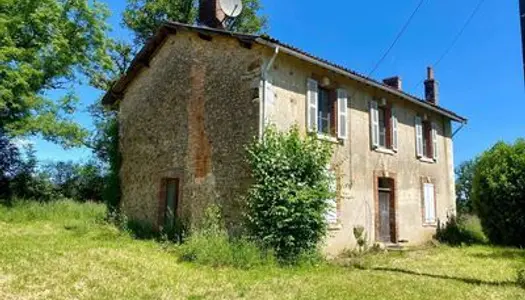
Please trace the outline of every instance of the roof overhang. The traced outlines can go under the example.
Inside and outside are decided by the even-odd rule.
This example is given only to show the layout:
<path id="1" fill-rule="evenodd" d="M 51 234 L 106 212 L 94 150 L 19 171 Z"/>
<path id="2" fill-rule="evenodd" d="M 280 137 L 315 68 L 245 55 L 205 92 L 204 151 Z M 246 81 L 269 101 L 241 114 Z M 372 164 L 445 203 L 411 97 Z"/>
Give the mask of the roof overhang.
<path id="1" fill-rule="evenodd" d="M 344 76 L 361 83 L 378 89 L 406 100 L 414 104 L 444 116 L 452 120 L 463 124 L 467 124 L 467 119 L 455 113 L 437 105 L 428 102 L 409 94 L 357 73 L 350 70 L 314 56 L 266 36 L 261 36 L 242 34 L 216 29 L 190 25 L 173 22 L 165 22 L 157 32 L 155 36 L 149 40 L 143 48 L 134 59 L 126 73 L 116 82 L 103 98 L 102 103 L 105 105 L 113 105 L 116 101 L 122 97 L 127 86 L 144 66 L 148 66 L 152 56 L 169 34 L 176 34 L 177 30 L 189 30 L 201 33 L 227 35 L 238 39 L 244 42 L 254 42 L 264 46 L 274 48 L 279 47 L 280 51 L 304 61 L 311 63 Z"/>

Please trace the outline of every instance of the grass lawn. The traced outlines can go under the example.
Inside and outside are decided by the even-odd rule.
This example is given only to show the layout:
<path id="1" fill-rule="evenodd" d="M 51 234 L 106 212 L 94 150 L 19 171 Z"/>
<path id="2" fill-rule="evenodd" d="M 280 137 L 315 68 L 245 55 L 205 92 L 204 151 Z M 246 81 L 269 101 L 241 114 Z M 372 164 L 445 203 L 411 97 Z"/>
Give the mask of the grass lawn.
<path id="1" fill-rule="evenodd" d="M 178 262 L 177 247 L 164 245 L 151 241 L 139 241 L 103 222 L 105 211 L 102 206 L 93 204 L 77 204 L 70 202 L 60 202 L 47 206 L 32 204 L 8 208 L 0 206 L 0 299 L 298 299 L 477 299 L 525 299 L 525 291 L 515 285 L 517 267 L 525 267 L 525 250 L 486 247 L 456 248 L 443 247 L 399 253 L 378 254 L 365 257 L 362 269 L 330 265 L 315 267 L 289 268 L 268 267 L 245 270 L 230 268 L 214 268 Z"/>

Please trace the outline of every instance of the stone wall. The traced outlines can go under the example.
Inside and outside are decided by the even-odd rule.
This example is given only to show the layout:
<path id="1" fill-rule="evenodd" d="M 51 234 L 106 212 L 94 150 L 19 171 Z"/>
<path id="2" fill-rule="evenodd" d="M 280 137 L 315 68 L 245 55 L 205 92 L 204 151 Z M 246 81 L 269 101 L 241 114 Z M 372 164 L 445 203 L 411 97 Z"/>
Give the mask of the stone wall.
<path id="1" fill-rule="evenodd" d="M 259 135 L 259 118 L 260 48 L 249 49 L 241 46 L 237 40 L 226 37 L 214 36 L 211 41 L 191 32 L 180 31 L 175 35 L 170 35 L 154 56 L 148 67 L 143 69 L 128 87 L 120 104 L 121 149 L 123 158 L 121 171 L 122 189 L 122 210 L 130 218 L 158 225 L 160 216 L 159 199 L 162 178 L 171 177 L 179 178 L 181 187 L 178 212 L 179 217 L 197 223 L 208 204 L 218 203 L 223 207 L 226 222 L 233 226 L 240 222 L 241 198 L 249 183 L 249 175 L 244 159 L 244 145 Z"/>

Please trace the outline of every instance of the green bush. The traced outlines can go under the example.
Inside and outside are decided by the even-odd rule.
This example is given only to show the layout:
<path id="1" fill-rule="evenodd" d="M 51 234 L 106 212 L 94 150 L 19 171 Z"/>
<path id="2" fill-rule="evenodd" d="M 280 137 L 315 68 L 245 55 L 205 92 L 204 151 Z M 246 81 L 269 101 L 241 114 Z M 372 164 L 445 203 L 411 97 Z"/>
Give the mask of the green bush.
<path id="1" fill-rule="evenodd" d="M 219 215 L 219 207 L 213 206 L 207 209 L 203 224 L 200 225 L 179 248 L 180 257 L 182 261 L 192 262 L 215 267 L 229 266 L 246 269 L 258 266 L 274 264 L 273 256 L 269 253 L 264 252 L 254 243 L 244 238 L 240 238 L 230 239 L 222 224 Z"/>
<path id="2" fill-rule="evenodd" d="M 438 224 L 438 226 L 435 237 L 439 242 L 455 246 L 479 244 L 485 244 L 487 240 L 483 233 L 478 219 L 473 216 L 463 216 L 461 217 L 451 216 L 444 225 Z"/>
<path id="3" fill-rule="evenodd" d="M 525 140 L 521 139 L 514 144 L 498 143 L 491 149 L 482 155 L 476 167 L 473 182 L 473 191 L 472 196 L 475 209 L 481 220 L 484 232 L 492 244 L 511 246 L 525 247 Z"/>
<path id="4" fill-rule="evenodd" d="M 247 220 L 249 232 L 252 238 L 268 249 L 273 249 L 279 260 L 286 262 L 292 262 L 297 260 L 301 254 L 315 251 L 321 239 L 325 236 L 326 230 L 325 213 L 327 206 L 326 199 L 334 197 L 329 191 L 330 179 L 326 171 L 332 152 L 329 144 L 321 141 L 316 136 L 308 136 L 302 138 L 297 127 L 285 133 L 279 132 L 275 127 L 271 126 L 266 129 L 263 141 L 257 140 L 248 147 L 248 161 L 254 181 L 247 200 Z"/>

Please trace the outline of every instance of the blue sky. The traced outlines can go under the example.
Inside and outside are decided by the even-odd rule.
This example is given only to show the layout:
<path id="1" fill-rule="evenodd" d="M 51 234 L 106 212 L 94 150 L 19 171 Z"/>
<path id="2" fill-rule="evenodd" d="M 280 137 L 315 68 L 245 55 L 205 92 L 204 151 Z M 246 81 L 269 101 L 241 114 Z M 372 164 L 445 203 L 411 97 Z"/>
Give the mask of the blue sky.
<path id="1" fill-rule="evenodd" d="M 468 118 L 470 123 L 455 137 L 455 164 L 471 158 L 485 150 L 500 140 L 512 142 L 519 137 L 525 137 L 525 88 L 522 70 L 518 0 L 506 1 L 486 0 L 477 14 L 449 54 L 436 69 L 436 77 L 440 83 L 440 104 Z M 401 1 L 379 0 L 358 1 L 336 0 L 322 2 L 310 0 L 261 0 L 264 7 L 263 13 L 269 17 L 269 34 L 287 43 L 365 74 L 371 70 L 391 43 L 420 0 L 407 0 Z M 389 55 L 373 75 L 376 80 L 398 74 L 403 80 L 403 90 L 422 97 L 423 87 L 419 83 L 426 75 L 426 66 L 434 64 L 448 47 L 480 0 L 426 0 L 409 27 Z M 40 160 L 84 160 L 89 158 L 91 152 L 87 149 L 63 150 L 58 146 L 36 139 L 36 148 Z M 82 101 L 82 108 L 75 118 L 87 128 L 93 127 L 85 108 L 100 96 L 101 92 L 88 87 L 81 87 L 78 91 Z M 113 14 L 109 21 L 113 27 L 112 36 L 128 40 L 131 35 L 120 26 L 121 13 L 125 6 L 125 0 L 107 1 Z"/>

